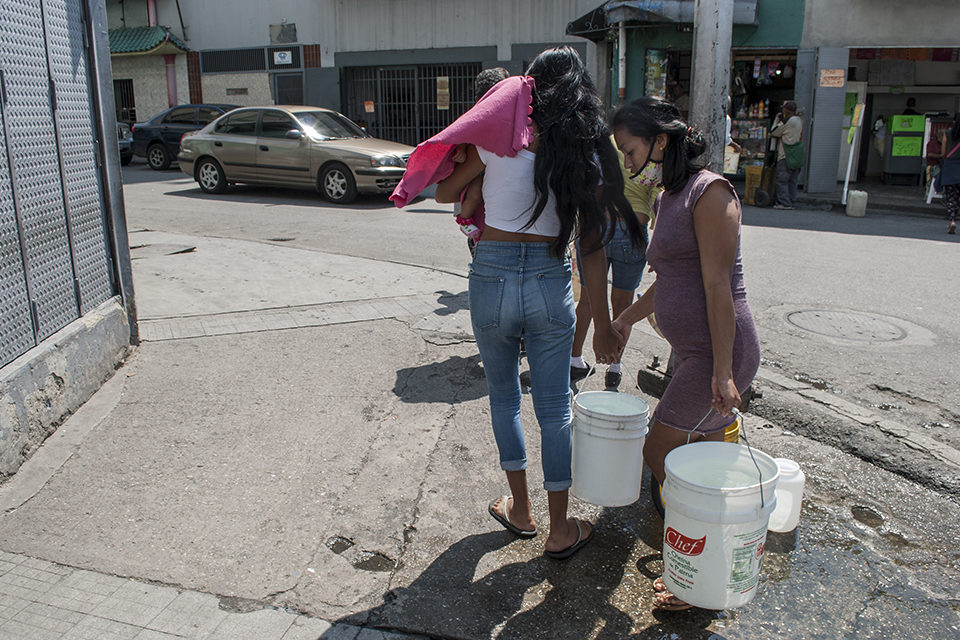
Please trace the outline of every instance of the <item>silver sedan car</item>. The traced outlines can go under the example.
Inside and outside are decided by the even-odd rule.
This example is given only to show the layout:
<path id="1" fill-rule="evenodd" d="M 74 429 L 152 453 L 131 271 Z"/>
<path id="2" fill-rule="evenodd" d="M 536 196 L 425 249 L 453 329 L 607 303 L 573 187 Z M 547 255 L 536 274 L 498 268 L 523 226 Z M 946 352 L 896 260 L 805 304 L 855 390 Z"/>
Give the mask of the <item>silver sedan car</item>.
<path id="1" fill-rule="evenodd" d="M 242 108 L 231 111 L 197 131 L 185 134 L 181 141 L 178 159 L 181 170 L 195 179 L 205 193 L 222 193 L 232 182 L 318 189 L 325 198 L 336 203 L 349 203 L 360 193 L 391 193 L 402 177 L 413 147 L 372 137 L 345 116 L 334 111 L 310 106 L 271 106 Z"/>

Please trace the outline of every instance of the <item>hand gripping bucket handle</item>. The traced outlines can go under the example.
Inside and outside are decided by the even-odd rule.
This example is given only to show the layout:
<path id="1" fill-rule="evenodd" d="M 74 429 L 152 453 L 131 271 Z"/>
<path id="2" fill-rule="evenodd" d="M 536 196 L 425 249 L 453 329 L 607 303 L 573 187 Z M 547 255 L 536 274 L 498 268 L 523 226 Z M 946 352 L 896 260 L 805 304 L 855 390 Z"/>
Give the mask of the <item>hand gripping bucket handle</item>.
<path id="1" fill-rule="evenodd" d="M 740 422 L 740 430 L 739 434 L 746 444 L 749 454 L 758 472 L 758 488 L 760 493 L 761 505 L 761 509 L 765 509 L 765 499 L 763 493 L 763 478 L 761 469 L 754 455 L 753 450 L 746 435 L 745 422 L 741 413 L 738 409 L 734 407 L 732 412 Z M 689 444 L 692 435 L 714 410 L 712 406 L 692 430 L 688 433 L 687 444 Z"/>

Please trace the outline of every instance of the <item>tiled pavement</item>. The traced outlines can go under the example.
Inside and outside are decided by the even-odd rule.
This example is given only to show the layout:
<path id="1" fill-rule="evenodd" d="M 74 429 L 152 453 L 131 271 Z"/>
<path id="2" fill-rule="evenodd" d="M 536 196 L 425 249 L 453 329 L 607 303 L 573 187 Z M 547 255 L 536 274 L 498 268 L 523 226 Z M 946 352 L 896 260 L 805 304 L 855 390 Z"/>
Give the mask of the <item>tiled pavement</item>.
<path id="1" fill-rule="evenodd" d="M 76 569 L 29 557 L 0 551 L 0 640 L 319 640 L 410 640 L 413 636 L 337 624 L 287 611 L 266 608 L 244 613 L 222 610 L 217 596 Z"/>

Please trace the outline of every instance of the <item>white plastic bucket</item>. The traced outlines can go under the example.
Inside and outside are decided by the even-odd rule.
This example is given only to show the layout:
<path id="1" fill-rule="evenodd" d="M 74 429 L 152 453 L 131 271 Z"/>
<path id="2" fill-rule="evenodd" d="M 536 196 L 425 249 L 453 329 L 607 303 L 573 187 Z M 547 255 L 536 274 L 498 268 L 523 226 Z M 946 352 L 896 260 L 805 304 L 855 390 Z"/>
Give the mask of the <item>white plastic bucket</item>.
<path id="1" fill-rule="evenodd" d="M 642 452 L 647 429 L 649 406 L 642 398 L 628 394 L 605 391 L 581 392 L 575 399 L 573 411 L 573 494 L 584 501 L 601 506 L 625 506 L 639 499 L 643 464 Z"/>
<path id="2" fill-rule="evenodd" d="M 770 456 L 753 449 L 756 466 L 747 447 L 732 443 L 709 441 L 681 446 L 670 452 L 665 459 L 665 480 L 662 493 L 665 510 L 663 556 L 664 564 L 663 578 L 669 590 L 679 599 L 702 608 L 721 609 L 743 606 L 754 598 L 757 588 L 769 517 L 776 505 L 775 489 L 779 476 L 778 464 Z"/>

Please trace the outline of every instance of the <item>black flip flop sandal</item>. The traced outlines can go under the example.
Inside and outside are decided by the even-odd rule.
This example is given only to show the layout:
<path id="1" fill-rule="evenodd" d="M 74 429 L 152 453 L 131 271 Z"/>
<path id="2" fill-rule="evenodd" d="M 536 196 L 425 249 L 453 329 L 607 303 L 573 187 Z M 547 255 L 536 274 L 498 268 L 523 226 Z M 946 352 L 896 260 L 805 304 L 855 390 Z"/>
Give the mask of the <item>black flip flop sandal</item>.
<path id="1" fill-rule="evenodd" d="M 591 540 L 593 535 L 593 529 L 586 538 L 583 538 L 581 525 L 581 521 L 575 518 L 578 530 L 578 537 L 576 542 L 565 549 L 558 551 L 553 551 L 545 550 L 544 553 L 549 558 L 560 560 L 568 558 L 577 552 Z"/>
<path id="2" fill-rule="evenodd" d="M 516 526 L 507 519 L 506 512 L 507 502 L 512 496 L 503 495 L 500 499 L 502 501 L 504 516 L 498 513 L 493 509 L 498 499 L 491 501 L 488 506 L 488 511 L 492 517 L 500 523 L 507 530 L 521 538 L 532 538 L 536 536 L 538 532 L 536 528 L 532 530 L 523 530 Z"/>

